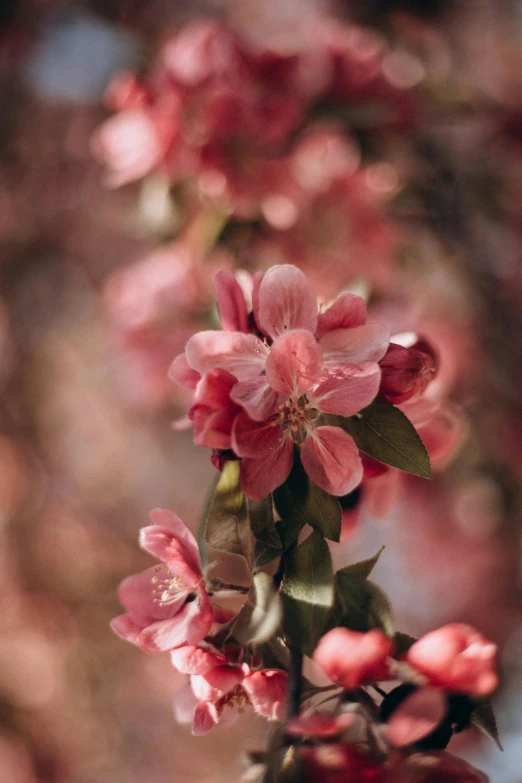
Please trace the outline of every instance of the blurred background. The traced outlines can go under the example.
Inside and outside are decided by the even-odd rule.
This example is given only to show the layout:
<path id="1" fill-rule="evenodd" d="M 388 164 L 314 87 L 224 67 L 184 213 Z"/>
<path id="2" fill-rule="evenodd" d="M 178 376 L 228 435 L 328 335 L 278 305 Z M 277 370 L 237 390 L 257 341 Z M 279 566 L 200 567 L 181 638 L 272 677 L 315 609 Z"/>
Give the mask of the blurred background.
<path id="1" fill-rule="evenodd" d="M 323 2 L 319 0 L 3 0 L 0 9 L 0 385 L 0 780 L 4 783 L 215 783 L 240 779 L 243 752 L 263 747 L 268 727 L 253 717 L 201 739 L 175 723 L 170 702 L 182 679 L 169 665 L 168 655 L 145 655 L 112 635 L 108 621 L 120 611 L 115 591 L 121 579 L 151 563 L 137 547 L 137 532 L 155 506 L 174 508 L 195 530 L 215 473 L 206 450 L 193 447 L 191 433 L 171 424 L 186 414 L 188 395 L 167 378 L 168 367 L 194 331 L 217 326 L 211 279 L 218 267 L 253 273 L 280 261 L 299 264 L 325 303 L 345 288 L 366 296 L 372 319 L 387 323 L 393 333 L 414 332 L 435 346 L 441 366 L 422 403 L 409 409 L 432 456 L 436 476 L 431 483 L 392 470 L 366 479 L 361 491 L 345 503 L 343 541 L 333 551 L 337 566 L 386 546 L 375 576 L 394 602 L 398 629 L 416 635 L 450 621 L 471 622 L 500 645 L 503 682 L 495 701 L 505 752 L 472 732 L 449 747 L 489 773 L 492 783 L 520 783 L 522 764 L 522 642 L 520 520 L 522 418 L 522 5 L 508 0 L 383 0 Z"/>

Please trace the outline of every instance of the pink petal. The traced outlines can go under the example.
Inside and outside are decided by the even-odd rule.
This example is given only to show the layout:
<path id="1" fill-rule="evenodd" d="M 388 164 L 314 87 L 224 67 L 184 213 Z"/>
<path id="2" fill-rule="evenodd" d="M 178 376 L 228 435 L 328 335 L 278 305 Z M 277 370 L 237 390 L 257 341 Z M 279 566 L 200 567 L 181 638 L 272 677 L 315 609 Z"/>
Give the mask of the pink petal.
<path id="1" fill-rule="evenodd" d="M 305 329 L 315 333 L 317 325 L 317 304 L 316 299 L 303 272 L 293 265 L 280 265 L 270 268 L 264 276 L 259 289 L 259 300 L 256 312 L 256 319 L 263 332 L 274 338 L 288 330 L 297 329 Z"/>
<path id="2" fill-rule="evenodd" d="M 204 701 L 197 705 L 194 715 L 193 734 L 200 736 L 207 733 L 218 724 L 219 720 L 217 709 L 213 703 Z"/>
<path id="3" fill-rule="evenodd" d="M 294 455 L 293 442 L 290 437 L 285 437 L 278 449 L 272 453 L 257 459 L 253 458 L 242 458 L 241 463 L 241 482 L 243 490 L 248 497 L 255 500 L 259 500 L 269 494 L 288 479 L 292 467 Z"/>
<path id="4" fill-rule="evenodd" d="M 232 390 L 230 395 L 232 400 L 243 408 L 253 420 L 261 422 L 267 419 L 278 410 L 278 406 L 285 400 L 284 396 L 274 391 L 269 385 L 265 376 L 258 377 L 236 383 Z"/>
<path id="5" fill-rule="evenodd" d="M 185 353 L 184 353 L 177 356 L 173 361 L 168 371 L 169 378 L 174 382 L 187 387 L 191 389 L 195 389 L 201 377 L 200 373 L 193 369 L 188 363 Z"/>
<path id="6" fill-rule="evenodd" d="M 328 332 L 340 328 L 351 328 L 360 326 L 366 323 L 367 315 L 365 302 L 361 297 L 355 294 L 347 292 L 343 292 L 337 298 L 331 306 L 323 313 L 318 316 L 318 322 L 316 335 L 318 339 Z"/>
<path id="7" fill-rule="evenodd" d="M 179 590 L 178 595 L 173 597 L 166 605 L 160 607 L 160 594 L 162 590 L 162 581 L 168 577 L 168 572 L 160 566 L 154 566 L 138 574 L 130 576 L 123 580 L 119 587 L 118 592 L 120 601 L 133 615 L 137 615 L 146 620 L 145 624 L 149 624 L 153 620 L 163 620 L 175 615 L 185 602 L 187 594 L 186 590 Z"/>
<path id="8" fill-rule="evenodd" d="M 177 671 L 181 673 L 195 675 L 201 675 L 205 674 L 212 668 L 226 664 L 226 658 L 222 655 L 209 651 L 193 645 L 186 646 L 177 648 L 171 651 L 170 655 L 172 664 Z"/>
<path id="9" fill-rule="evenodd" d="M 380 378 L 380 369 L 377 363 L 366 362 L 357 364 L 342 364 L 326 363 L 325 368 L 325 373 L 321 382 L 314 390 L 310 400 L 314 407 L 325 413 L 332 413 L 347 417 L 352 416 L 372 402 L 379 390 Z"/>
<path id="10" fill-rule="evenodd" d="M 235 666 L 223 665 L 214 667 L 205 674 L 204 678 L 210 686 L 218 691 L 223 695 L 233 689 L 237 685 L 241 683 L 245 676 L 245 667 L 241 666 Z"/>
<path id="11" fill-rule="evenodd" d="M 182 645 L 198 643 L 207 634 L 211 627 L 212 617 L 200 607 L 198 600 L 184 604 L 183 608 L 171 619 L 155 622 L 143 630 L 141 636 L 141 647 L 149 651 L 166 651 Z M 198 628 L 198 634 L 194 631 Z"/>
<path id="12" fill-rule="evenodd" d="M 210 631 L 214 620 L 214 613 L 213 608 L 205 588 L 201 587 L 197 597 L 193 602 L 188 604 L 189 608 L 186 617 L 186 641 L 190 646 L 199 643 Z"/>
<path id="13" fill-rule="evenodd" d="M 238 409 L 234 410 L 229 408 L 212 412 L 204 406 L 194 406 L 191 410 L 194 426 L 194 445 L 217 449 L 229 449 L 231 446 L 231 433 L 233 425 Z"/>
<path id="14" fill-rule="evenodd" d="M 347 329 L 336 329 L 325 334 L 320 340 L 320 344 L 323 350 L 325 360 L 331 360 L 337 362 L 377 362 L 385 355 L 389 342 L 389 330 L 380 324 L 370 323 L 356 327 Z"/>
<path id="15" fill-rule="evenodd" d="M 429 687 L 425 687 L 415 691 L 402 702 L 394 711 L 387 722 L 386 737 L 395 747 L 403 747 L 417 742 L 430 734 L 440 725 L 448 711 L 447 699 L 443 691 L 439 689 Z"/>
<path id="16" fill-rule="evenodd" d="M 229 331 L 234 331 L 247 333 L 249 328 L 247 307 L 243 290 L 232 272 L 224 270 L 219 270 L 214 277 L 214 285 L 219 313 L 223 329 Z"/>
<path id="17" fill-rule="evenodd" d="M 192 533 L 179 516 L 168 510 L 162 509 L 155 509 L 149 513 L 149 518 L 153 524 L 140 530 L 140 545 L 151 554 L 163 561 L 172 569 L 179 569 L 186 574 L 187 582 L 179 572 L 179 574 L 187 586 L 191 586 L 196 583 L 201 575 L 201 560 L 197 543 Z"/>
<path id="18" fill-rule="evenodd" d="M 179 688 L 175 693 L 173 699 L 173 709 L 175 720 L 181 724 L 188 724 L 193 723 L 195 711 L 199 702 L 195 696 L 188 682 Z"/>
<path id="19" fill-rule="evenodd" d="M 280 670 L 273 669 L 255 672 L 249 675 L 244 679 L 242 684 L 252 703 L 255 712 L 272 720 L 282 720 L 284 716 L 287 696 L 287 687 L 288 677 L 287 673 Z"/>
<path id="20" fill-rule="evenodd" d="M 303 329 L 297 329 L 286 333 L 277 338 L 271 347 L 269 356 L 266 361 L 266 376 L 271 387 L 275 390 L 293 398 L 295 401 L 320 381 L 324 363 L 321 349 L 312 333 Z"/>
<path id="21" fill-rule="evenodd" d="M 140 646 L 140 637 L 142 629 L 142 626 L 134 621 L 132 617 L 128 614 L 123 614 L 114 618 L 111 622 L 111 627 L 114 632 L 123 639 L 136 645 Z"/>
<path id="22" fill-rule="evenodd" d="M 259 304 L 259 294 L 261 283 L 264 277 L 264 273 L 258 271 L 253 274 L 252 281 L 252 300 L 253 314 L 256 325 L 261 332 L 262 330 L 258 320 Z"/>
<path id="23" fill-rule="evenodd" d="M 285 438 L 285 434 L 281 427 L 279 418 L 275 416 L 265 421 L 259 422 L 252 420 L 245 412 L 239 414 L 235 420 L 232 432 L 232 443 L 235 453 L 242 457 L 258 457 L 270 456 L 277 452 Z"/>
<path id="24" fill-rule="evenodd" d="M 301 450 L 301 457 L 304 468 L 313 483 L 332 495 L 340 496 L 350 493 L 361 481 L 363 472 L 361 460 L 356 446 L 351 436 L 339 428 L 331 426 L 323 426 L 309 433 Z"/>
<path id="25" fill-rule="evenodd" d="M 237 378 L 226 370 L 220 369 L 214 369 L 204 374 L 197 385 L 194 396 L 194 404 L 201 404 L 216 409 L 222 408 L 230 404 L 230 393 L 232 389 L 237 382 Z"/>
<path id="26" fill-rule="evenodd" d="M 238 380 L 243 380 L 260 375 L 264 368 L 268 349 L 261 340 L 254 335 L 237 332 L 203 331 L 194 335 L 189 340 L 186 349 L 187 358 L 190 365 L 201 373 L 207 372 L 215 368 L 220 368 L 228 371 L 236 376 Z"/>

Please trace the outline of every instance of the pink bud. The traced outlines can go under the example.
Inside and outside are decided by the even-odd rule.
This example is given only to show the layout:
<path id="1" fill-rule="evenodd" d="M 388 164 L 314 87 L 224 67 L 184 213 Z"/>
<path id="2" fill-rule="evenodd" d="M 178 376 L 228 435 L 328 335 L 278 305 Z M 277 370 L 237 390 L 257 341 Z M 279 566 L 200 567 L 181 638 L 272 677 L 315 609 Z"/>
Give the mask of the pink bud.
<path id="1" fill-rule="evenodd" d="M 435 356 L 427 341 L 419 341 L 412 347 L 404 347 L 394 343 L 390 343 L 387 352 L 380 362 L 381 374 L 380 392 L 390 403 L 399 404 L 421 394 L 434 376 L 436 369 Z"/>
<path id="2" fill-rule="evenodd" d="M 447 625 L 424 636 L 410 648 L 406 656 L 408 663 L 428 678 L 431 684 L 474 696 L 485 696 L 491 694 L 498 685 L 498 676 L 496 670 L 497 647 L 472 627 L 464 624 L 455 623 Z"/>
<path id="3" fill-rule="evenodd" d="M 392 654 L 393 644 L 382 631 L 374 630 L 365 633 L 361 633 L 342 628 L 335 628 L 326 634 L 321 640 L 314 653 L 313 658 L 323 669 L 328 677 L 347 689 L 353 689 L 365 683 L 387 678 L 389 674 L 386 659 Z"/>

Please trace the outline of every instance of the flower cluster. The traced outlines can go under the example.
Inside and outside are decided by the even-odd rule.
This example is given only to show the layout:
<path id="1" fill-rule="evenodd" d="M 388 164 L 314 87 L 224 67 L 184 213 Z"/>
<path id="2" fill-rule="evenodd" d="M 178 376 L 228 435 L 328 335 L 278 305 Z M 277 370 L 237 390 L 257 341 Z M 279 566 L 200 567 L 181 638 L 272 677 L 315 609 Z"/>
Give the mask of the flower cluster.
<path id="1" fill-rule="evenodd" d="M 226 647 L 219 653 L 206 638 L 213 627 L 231 619 L 228 613 L 212 603 L 203 573 L 197 542 L 191 532 L 176 514 L 168 510 L 156 509 L 150 513 L 151 525 L 141 529 L 140 546 L 163 562 L 124 580 L 120 586 L 119 597 L 128 612 L 112 620 L 113 630 L 123 638 L 147 652 L 171 651 L 171 661 L 177 671 L 190 676 L 190 683 L 176 695 L 176 713 L 180 721 L 193 722 L 194 734 L 204 734 L 216 725 L 229 723 L 250 704 L 258 714 L 272 720 L 282 720 L 285 701 L 287 673 L 281 670 L 263 668 L 259 659 L 248 664 L 244 662 L 245 651 L 236 645 Z"/>
<path id="2" fill-rule="evenodd" d="M 241 459 L 241 484 L 248 497 L 261 500 L 288 479 L 294 460 L 294 447 L 298 445 L 302 464 L 312 482 L 330 495 L 345 496 L 358 486 L 363 476 L 363 462 L 352 436 L 335 423 L 335 417 L 350 418 L 366 407 L 379 395 L 385 403 L 399 397 L 401 402 L 421 395 L 433 373 L 434 361 L 431 353 L 390 343 L 388 329 L 377 323 L 368 322 L 363 298 L 345 291 L 322 313 L 303 273 L 293 265 L 274 266 L 264 275 L 255 275 L 249 295 L 253 305 L 250 312 L 242 288 L 231 273 L 218 273 L 215 286 L 224 331 L 206 331 L 195 334 L 188 342 L 185 353 L 176 358 L 169 373 L 172 379 L 195 390 L 189 417 L 194 423 L 195 443 Z"/>

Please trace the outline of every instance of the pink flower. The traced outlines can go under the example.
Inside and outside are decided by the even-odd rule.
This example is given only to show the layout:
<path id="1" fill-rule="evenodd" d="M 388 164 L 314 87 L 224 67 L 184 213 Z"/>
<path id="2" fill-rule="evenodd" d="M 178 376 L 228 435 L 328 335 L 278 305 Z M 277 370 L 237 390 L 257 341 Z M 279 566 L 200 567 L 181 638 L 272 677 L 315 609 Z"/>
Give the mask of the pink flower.
<path id="1" fill-rule="evenodd" d="M 187 344 L 186 363 L 200 375 L 215 369 L 225 370 L 239 380 L 230 390 L 230 398 L 244 410 L 235 420 L 232 432 L 232 448 L 242 459 L 242 484 L 246 494 L 255 499 L 263 497 L 286 480 L 293 464 L 293 442 L 302 443 L 301 456 L 305 469 L 314 483 L 334 495 L 346 495 L 360 482 L 362 474 L 361 461 L 353 439 L 340 428 L 327 425 L 320 413 L 353 416 L 373 400 L 379 387 L 380 373 L 377 362 L 385 353 L 388 343 L 388 331 L 379 325 L 366 323 L 366 309 L 362 298 L 348 293 L 342 294 L 325 313 L 318 314 L 316 300 L 303 273 L 294 266 L 273 266 L 261 280 L 253 279 L 253 311 L 250 319 L 243 293 L 233 278 L 221 276 L 217 279 L 221 310 L 227 323 L 240 328 L 235 331 L 206 331 L 194 335 Z M 261 333 L 246 332 L 247 328 Z"/>
<path id="2" fill-rule="evenodd" d="M 366 683 L 389 678 L 389 668 L 387 664 L 387 658 L 393 653 L 393 643 L 382 631 L 374 630 L 365 633 L 361 633 L 342 628 L 335 628 L 327 633 L 320 641 L 313 655 L 315 662 L 319 664 L 329 678 L 346 689 L 352 689 Z"/>
<path id="3" fill-rule="evenodd" d="M 194 734 L 205 734 L 217 725 L 224 725 L 231 722 L 248 707 L 252 706 L 255 712 L 271 720 L 282 720 L 286 703 L 287 673 L 281 670 L 273 669 L 253 670 L 246 664 L 231 664 L 224 655 L 194 646 L 186 646 L 171 651 L 172 663 L 179 672 L 189 674 L 193 700 L 189 699 L 185 688 L 176 695 L 175 711 L 180 718 L 183 711 L 182 723 L 193 720 Z M 178 701 L 182 701 L 186 710 L 178 709 Z"/>
<path id="4" fill-rule="evenodd" d="M 337 715 L 324 711 L 318 710 L 308 715 L 302 715 L 287 722 L 286 727 L 287 733 L 293 736 L 323 738 L 327 738 L 338 737 L 348 729 L 352 727 L 355 721 L 355 714 L 346 712 Z"/>
<path id="5" fill-rule="evenodd" d="M 163 562 L 123 581 L 119 589 L 119 597 L 128 612 L 115 618 L 111 624 L 114 631 L 123 638 L 135 644 L 145 651 L 159 651 L 168 650 L 188 643 L 195 644 L 206 636 L 212 625 L 214 612 L 206 590 L 198 547 L 195 538 L 179 517 L 172 512 L 157 508 L 149 514 L 152 525 L 141 529 L 140 545 Z"/>
<path id="6" fill-rule="evenodd" d="M 398 761 L 390 770 L 386 778 L 386 783 L 488 783 L 488 778 L 482 773 L 461 759 L 444 752 L 431 752 L 429 753 L 417 753 Z"/>
<path id="7" fill-rule="evenodd" d="M 497 646 L 489 641 L 469 625 L 454 623 L 428 633 L 413 645 L 406 654 L 406 661 L 418 671 L 427 677 L 431 684 L 457 692 L 464 693 L 474 696 L 486 696 L 492 693 L 498 685 L 498 676 L 496 672 Z"/>

